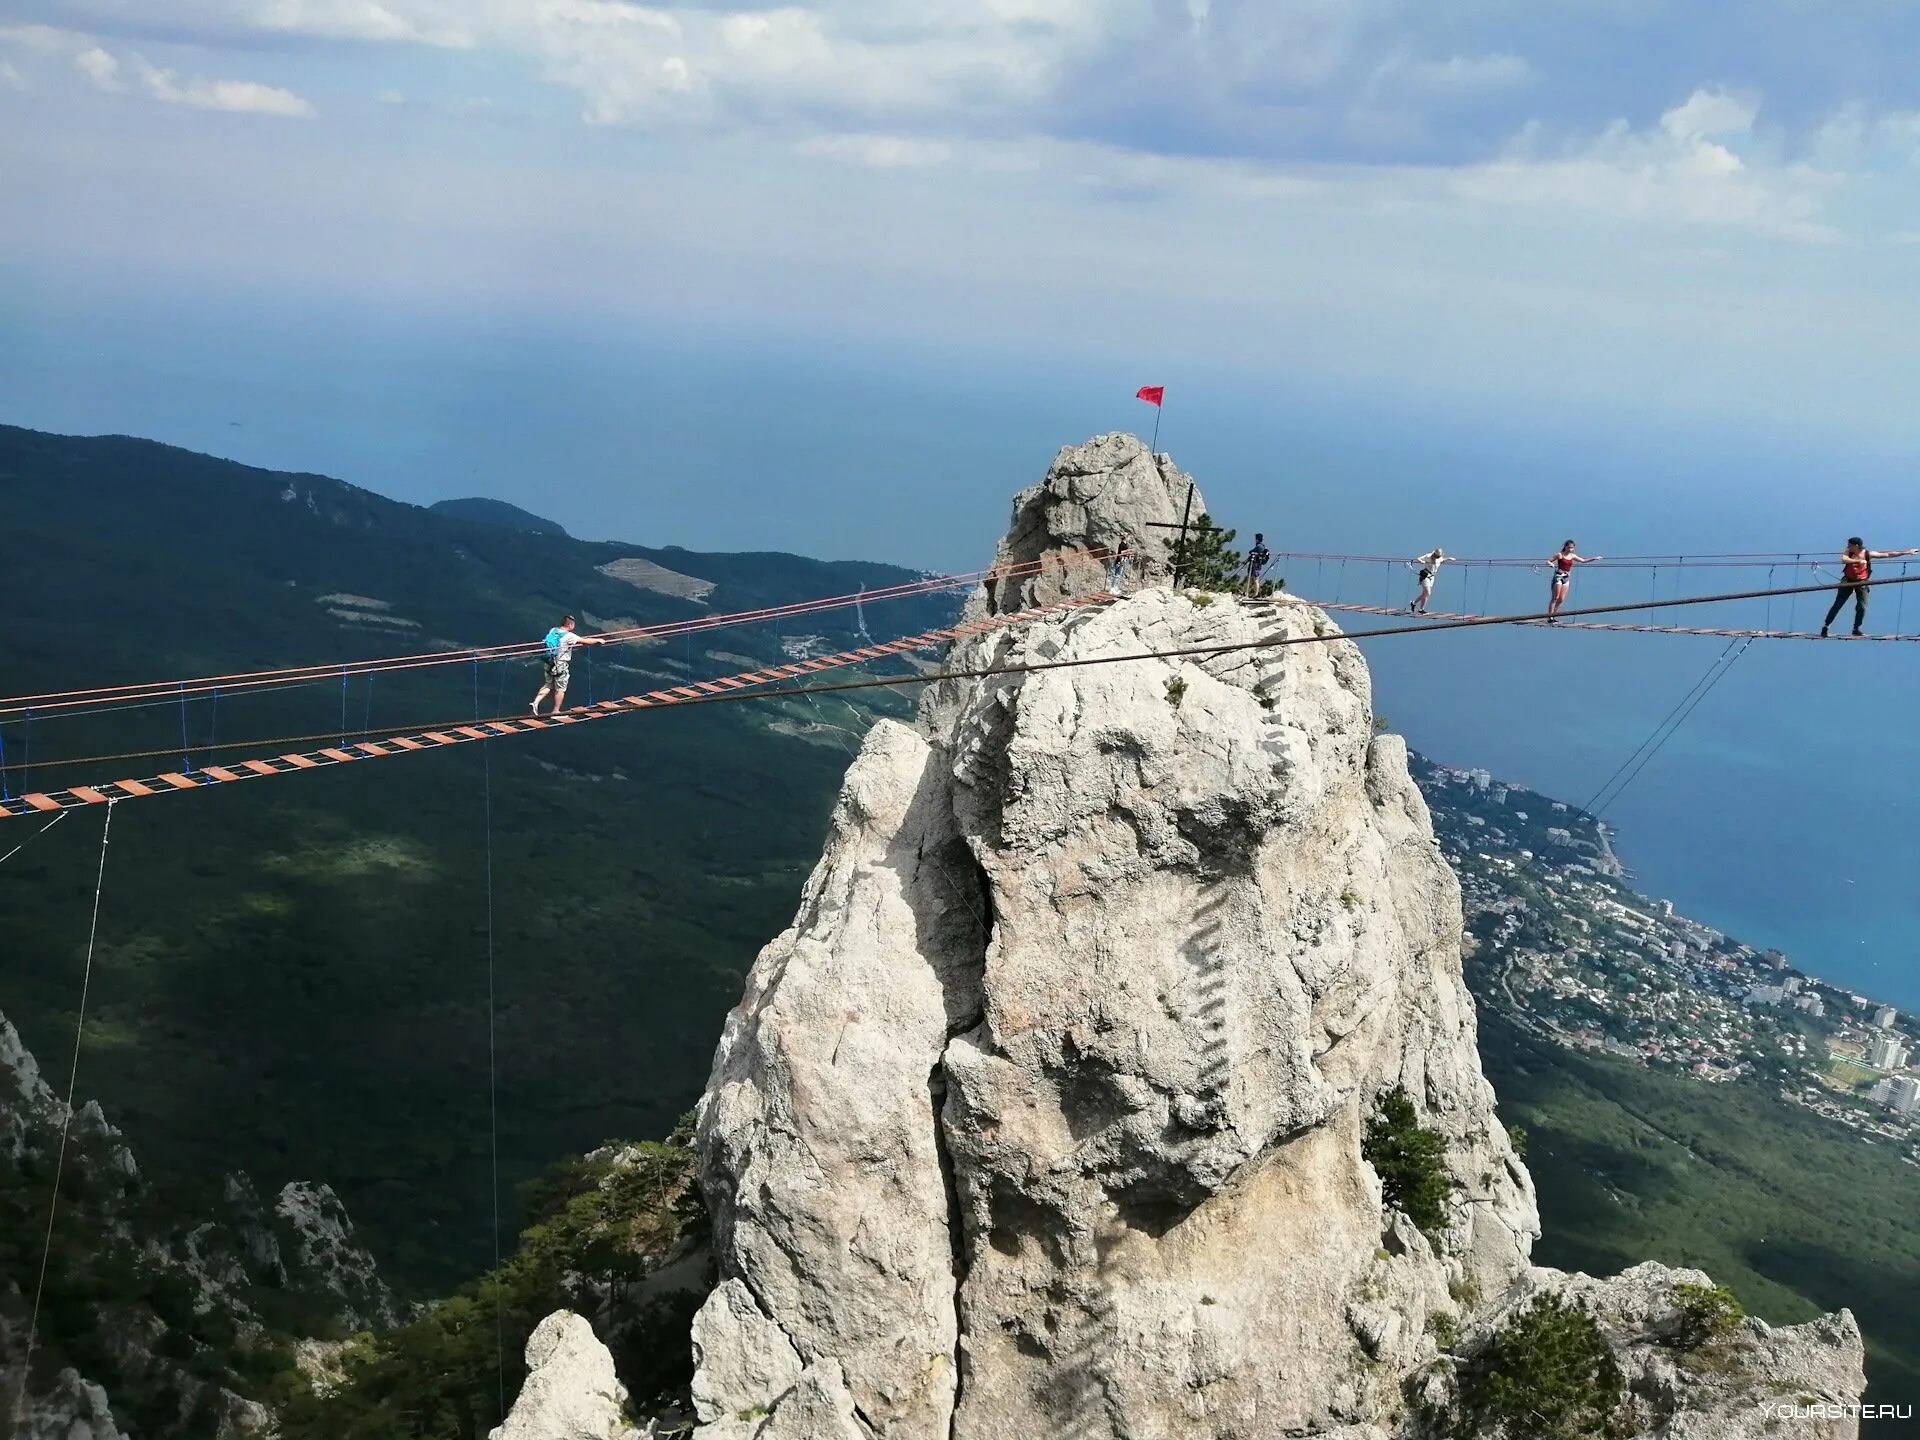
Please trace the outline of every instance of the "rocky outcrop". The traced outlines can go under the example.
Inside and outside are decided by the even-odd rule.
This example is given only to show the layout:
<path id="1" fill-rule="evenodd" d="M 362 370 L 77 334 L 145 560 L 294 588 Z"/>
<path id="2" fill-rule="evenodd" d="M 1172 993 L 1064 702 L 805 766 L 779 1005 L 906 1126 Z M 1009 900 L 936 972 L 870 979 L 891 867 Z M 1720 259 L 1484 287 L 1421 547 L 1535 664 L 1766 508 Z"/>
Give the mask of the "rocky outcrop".
<path id="1" fill-rule="evenodd" d="M 402 1323 L 407 1316 L 380 1275 L 372 1254 L 357 1242 L 346 1209 L 329 1185 L 294 1180 L 283 1187 L 276 1198 L 275 1214 L 291 1243 L 277 1246 L 279 1253 L 292 1256 L 280 1266 L 292 1284 L 313 1295 L 326 1295 L 333 1300 L 335 1321 L 351 1329 L 383 1329 Z"/>
<path id="2" fill-rule="evenodd" d="M 10 1376 L 0 1409 L 21 1436 L 63 1440 L 117 1440 L 123 1429 L 144 1440 L 232 1439 L 269 1433 L 272 1416 L 245 1391 L 257 1384 L 259 1367 L 248 1358 L 267 1340 L 260 1309 L 268 1291 L 277 1315 L 305 1313 L 315 1326 L 366 1326 L 395 1322 L 401 1313 L 330 1189 L 295 1183 L 284 1188 L 269 1216 L 245 1175 L 228 1176 L 213 1216 L 158 1224 L 166 1199 L 151 1189 L 127 1144 L 94 1101 L 75 1108 L 67 1132 L 61 1205 L 40 1325 L 34 1336 L 32 1379 L 22 1396 L 17 1379 L 26 1362 L 39 1257 L 38 1245 L 21 1252 L 25 1268 L 0 1274 L 0 1372 Z M 11 1024 L 0 1015 L 0 1191 L 21 1208 L 44 1216 L 54 1157 L 68 1113 Z M 76 1294 L 89 1296 L 85 1335 L 66 1333 Z M 82 1352 L 84 1368 L 67 1363 L 69 1349 Z"/>
<path id="3" fill-rule="evenodd" d="M 31 1396 L 12 1433 L 19 1440 L 129 1440 L 115 1420 L 105 1390 L 97 1384 L 86 1380 L 73 1368 L 63 1368 L 45 1390 Z"/>
<path id="4" fill-rule="evenodd" d="M 1514 1308 L 1544 1287 L 1578 1292 L 1621 1357 L 1640 1434 L 1717 1437 L 1765 1383 L 1851 1398 L 1861 1389 L 1859 1339 L 1845 1315 L 1792 1331 L 1741 1330 L 1719 1380 L 1695 1380 L 1652 1347 L 1678 1304 L 1651 1276 L 1597 1282 L 1531 1268 L 1536 1206 L 1479 1066 L 1473 1008 L 1460 975 L 1461 903 L 1398 739 L 1377 733 L 1365 663 L 1320 610 L 1287 598 L 1261 603 L 1147 588 L 1119 602 L 961 641 L 952 668 L 1002 672 L 930 686 L 916 725 L 878 724 L 851 769 L 793 924 L 762 952 L 724 1029 L 698 1123 L 721 1282 L 694 1323 L 694 1400 L 706 1439 L 993 1440 L 1016 1437 L 1418 1437 L 1447 1409 L 1456 1372 Z M 1106 568 L 1077 558 L 1089 546 L 1128 544 L 1162 556 L 1190 482 L 1127 436 L 1063 450 L 1041 485 L 1021 494 L 998 560 L 1057 562 L 974 594 L 976 618 L 1106 589 Z M 1404 1094 L 1443 1158 L 1442 1200 L 1415 1225 L 1368 1162 L 1368 1130 L 1384 1096 Z"/>
<path id="5" fill-rule="evenodd" d="M 1844 1310 L 1798 1326 L 1776 1328 L 1748 1317 L 1717 1333 L 1692 1333 L 1685 1290 L 1706 1290 L 1713 1283 L 1704 1272 L 1645 1263 L 1606 1279 L 1536 1268 L 1526 1271 L 1495 1305 L 1481 1313 L 1456 1348 L 1457 1357 L 1429 1367 L 1415 1383 L 1422 1405 L 1437 1415 L 1450 1415 L 1456 1400 L 1454 1363 L 1471 1364 L 1501 1327 L 1545 1293 L 1594 1318 L 1620 1366 L 1626 1388 L 1621 1421 L 1627 1433 L 1655 1440 L 1734 1440 L 1788 1434 L 1820 1440 L 1854 1440 L 1859 1431 L 1856 1409 L 1864 1386 L 1862 1337 L 1852 1314 Z"/>
<path id="6" fill-rule="evenodd" d="M 530 1337 L 524 1352 L 529 1375 L 505 1422 L 490 1432 L 490 1440 L 639 1440 L 643 1433 L 628 1424 L 625 1413 L 627 1393 L 615 1374 L 613 1359 L 584 1317 L 562 1309 L 544 1319 Z"/>
<path id="7" fill-rule="evenodd" d="M 1152 455 L 1136 437 L 1114 433 L 1060 451 L 1042 482 L 1016 495 L 1010 527 L 996 549 L 995 570 L 1048 560 L 1032 574 L 996 578 L 981 587 L 968 605 L 968 618 L 1027 609 L 1105 588 L 1110 554 L 1127 551 L 1127 573 L 1136 576 L 1169 574 L 1176 528 L 1184 516 L 1195 520 L 1205 513 L 1204 501 L 1190 479 L 1164 455 Z M 1088 558 L 1086 551 L 1103 551 L 1103 558 Z"/>

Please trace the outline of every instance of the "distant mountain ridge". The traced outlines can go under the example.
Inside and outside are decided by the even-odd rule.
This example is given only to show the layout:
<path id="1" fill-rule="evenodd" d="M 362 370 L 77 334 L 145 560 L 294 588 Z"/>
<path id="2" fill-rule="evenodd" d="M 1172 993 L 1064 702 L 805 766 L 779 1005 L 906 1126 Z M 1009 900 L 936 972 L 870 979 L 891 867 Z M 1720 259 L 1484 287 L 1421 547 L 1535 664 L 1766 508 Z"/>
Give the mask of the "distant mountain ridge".
<path id="1" fill-rule="evenodd" d="M 430 512 L 476 523 L 494 525 L 504 528 L 571 538 L 565 528 L 558 523 L 533 514 L 513 504 L 489 497 L 467 497 L 438 501 L 426 507 Z"/>

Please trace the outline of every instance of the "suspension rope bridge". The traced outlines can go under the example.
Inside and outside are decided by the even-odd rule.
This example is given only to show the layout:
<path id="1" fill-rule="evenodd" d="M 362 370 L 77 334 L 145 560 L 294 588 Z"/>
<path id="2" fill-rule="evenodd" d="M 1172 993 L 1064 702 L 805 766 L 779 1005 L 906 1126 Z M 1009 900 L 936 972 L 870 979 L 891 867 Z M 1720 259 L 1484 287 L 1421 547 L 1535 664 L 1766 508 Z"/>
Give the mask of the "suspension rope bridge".
<path id="1" fill-rule="evenodd" d="M 0 802 L 0 818 L 73 809 L 306 770 L 572 725 L 616 714 L 684 704 L 748 689 L 761 699 L 792 692 L 766 689 L 781 681 L 936 647 L 958 639 L 1116 599 L 1111 593 L 1101 592 L 984 620 L 915 634 L 895 641 L 627 697 L 571 707 L 562 713 L 539 716 L 520 714 L 484 720 L 447 722 L 361 741 L 208 766 L 189 774 L 176 771 L 48 792 L 32 792 Z M 169 748 L 43 761 L 38 769 L 52 769 L 169 756 L 177 752 Z M 265 740 L 227 742 L 215 749 L 239 750 L 337 739 L 331 731 Z M 905 677 L 893 683 L 917 683 L 919 677 Z"/>
<path id="2" fill-rule="evenodd" d="M 989 677 L 1139 660 L 1198 657 L 1262 648 L 1481 628 L 1542 625 L 1538 612 L 1497 615 L 1449 615 L 1357 632 L 1335 632 L 982 668 L 946 669 L 922 675 L 879 678 L 808 687 L 781 686 L 781 682 L 934 647 L 970 636 L 1115 602 L 1119 597 L 1111 591 L 1099 591 L 979 621 L 924 632 L 883 644 L 580 706 L 547 716 L 516 715 L 481 721 L 456 721 L 350 743 L 343 741 L 316 749 L 257 756 L 186 773 L 180 771 L 37 792 L 0 800 L 0 819 L 62 811 L 293 773 L 550 729 L 642 710 L 921 684 L 940 679 Z M 1563 610 L 1557 629 L 1588 617 L 1706 604 L 1721 604 L 1827 592 L 1830 586 L 1818 585 L 1609 604 Z M 124 752 L 42 762 L 43 769 L 106 765 L 176 753 L 169 749 Z M 331 732 L 222 744 L 220 750 L 258 749 L 337 739 Z M 1318 604 L 1289 596 L 1250 604 Z M 1920 583 L 1916 576 L 1878 582 L 1892 587 Z M 1369 613 L 1401 614 L 1369 606 Z M 1699 630 L 1681 633 L 1725 634 L 1730 632 Z"/>
<path id="3" fill-rule="evenodd" d="M 466 664 L 472 661 L 535 658 L 544 650 L 540 640 L 435 651 L 359 661 L 337 662 L 209 676 L 176 678 L 115 686 L 0 697 L 0 718 L 31 713 L 38 719 L 77 709 L 97 714 L 96 707 L 166 705 L 212 693 L 234 694 L 263 689 L 276 689 L 388 673 Z M 860 609 L 867 603 L 930 596 L 975 585 L 1032 577 L 1051 567 L 1062 567 L 1079 562 L 1103 564 L 1111 554 L 1104 546 L 974 571 L 931 576 L 893 586 L 679 621 L 609 630 L 596 637 L 612 644 L 642 643 L 715 630 L 846 609 Z"/>

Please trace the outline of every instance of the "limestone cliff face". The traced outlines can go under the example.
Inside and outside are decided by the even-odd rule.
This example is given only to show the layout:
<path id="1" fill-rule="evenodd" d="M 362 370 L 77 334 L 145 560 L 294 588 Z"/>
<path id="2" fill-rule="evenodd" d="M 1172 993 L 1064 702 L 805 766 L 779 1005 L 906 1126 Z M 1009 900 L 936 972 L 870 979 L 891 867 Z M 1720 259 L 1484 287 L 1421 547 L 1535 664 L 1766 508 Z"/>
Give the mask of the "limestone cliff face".
<path id="1" fill-rule="evenodd" d="M 944 682 L 929 689 L 917 726 L 881 723 L 852 767 L 794 924 L 762 952 L 723 1034 L 699 1123 L 722 1282 L 695 1323 L 695 1401 L 707 1440 L 845 1437 L 869 1440 L 1416 1434 L 1413 1379 L 1437 1354 L 1428 1319 L 1470 1333 L 1463 1302 L 1558 1282 L 1527 1263 L 1538 1225 L 1529 1177 L 1512 1152 L 1478 1062 L 1473 1008 L 1460 974 L 1460 898 L 1397 738 L 1375 734 L 1366 665 L 1321 612 L 1300 602 L 1249 603 L 1149 589 L 1117 603 L 963 641 L 954 667 L 1005 667 L 1157 652 L 1158 658 Z M 1035 559 L 1092 545 L 1161 544 L 1149 522 L 1177 518 L 1188 481 L 1127 436 L 1063 451 L 1041 485 L 1021 495 L 1000 559 Z M 1454 1198 L 1432 1237 L 1386 1206 L 1361 1138 L 1380 1096 L 1398 1086 L 1444 1137 Z M 1067 563 L 1040 580 L 975 595 L 977 614 L 1104 588 L 1105 568 Z"/>

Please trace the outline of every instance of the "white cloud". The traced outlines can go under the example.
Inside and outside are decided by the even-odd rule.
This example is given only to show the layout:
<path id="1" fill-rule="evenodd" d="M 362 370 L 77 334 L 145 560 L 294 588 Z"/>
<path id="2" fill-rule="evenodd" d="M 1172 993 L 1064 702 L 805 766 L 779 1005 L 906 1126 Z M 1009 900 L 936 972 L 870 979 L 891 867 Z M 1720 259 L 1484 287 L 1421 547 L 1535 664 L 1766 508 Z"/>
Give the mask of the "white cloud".
<path id="1" fill-rule="evenodd" d="M 0 42 L 28 51 L 44 54 L 64 54 L 72 50 L 73 33 L 46 25 L 32 24 L 26 25 L 0 26 Z"/>
<path id="2" fill-rule="evenodd" d="M 1660 119 L 1661 129 L 1678 141 L 1693 142 L 1716 136 L 1738 136 L 1750 133 L 1759 110 L 1757 100 L 1723 91 L 1700 89 L 1695 91 L 1681 104 L 1665 112 Z"/>
<path id="3" fill-rule="evenodd" d="M 1872 166 L 1886 159 L 1901 165 L 1920 163 L 1920 110 L 1874 111 L 1858 102 L 1843 106 L 1815 131 L 1809 147 L 1816 162 L 1842 169 Z"/>
<path id="4" fill-rule="evenodd" d="M 476 44 L 473 32 L 456 21 L 453 7 L 437 4 L 405 3 L 390 5 L 371 0 L 247 0 L 242 13 L 249 24 L 264 30 L 313 35 L 317 37 L 382 42 L 405 42 L 445 48 L 468 49 Z"/>
<path id="5" fill-rule="evenodd" d="M 118 92 L 125 88 L 119 77 L 119 63 L 112 55 L 97 46 L 90 46 L 74 55 L 74 64 L 97 88 L 110 92 Z"/>
<path id="6" fill-rule="evenodd" d="M 1456 193 L 1472 200 L 1563 211 L 1597 213 L 1621 219 L 1729 227 L 1797 241 L 1829 241 L 1837 232 L 1822 216 L 1822 200 L 1837 187 L 1838 177 L 1804 164 L 1751 165 L 1728 143 L 1750 135 L 1759 110 L 1757 102 L 1720 91 L 1698 90 L 1640 131 L 1617 119 L 1598 133 L 1552 147 L 1541 126 L 1529 124 L 1498 159 L 1452 172 L 1450 183 Z"/>
<path id="7" fill-rule="evenodd" d="M 317 113 L 309 101 L 285 89 L 250 81 L 191 78 L 182 81 L 173 71 L 155 66 L 136 55 L 131 58 L 146 94 L 157 101 L 206 110 L 306 118 Z"/>
<path id="8" fill-rule="evenodd" d="M 0 59 L 0 88 L 6 88 L 23 90 L 27 88 L 25 80 L 18 69 L 8 62 Z"/>
<path id="9" fill-rule="evenodd" d="M 174 70 L 154 65 L 138 53 L 129 53 L 124 61 L 85 35 L 42 27 L 0 28 L 0 42 L 11 42 L 43 56 L 53 57 L 65 53 L 74 68 L 97 90 L 110 94 L 140 94 L 159 102 L 206 110 L 309 118 L 317 112 L 309 101 L 286 89 L 253 81 L 182 77 Z M 18 72 L 8 63 L 6 73 L 18 79 Z"/>

